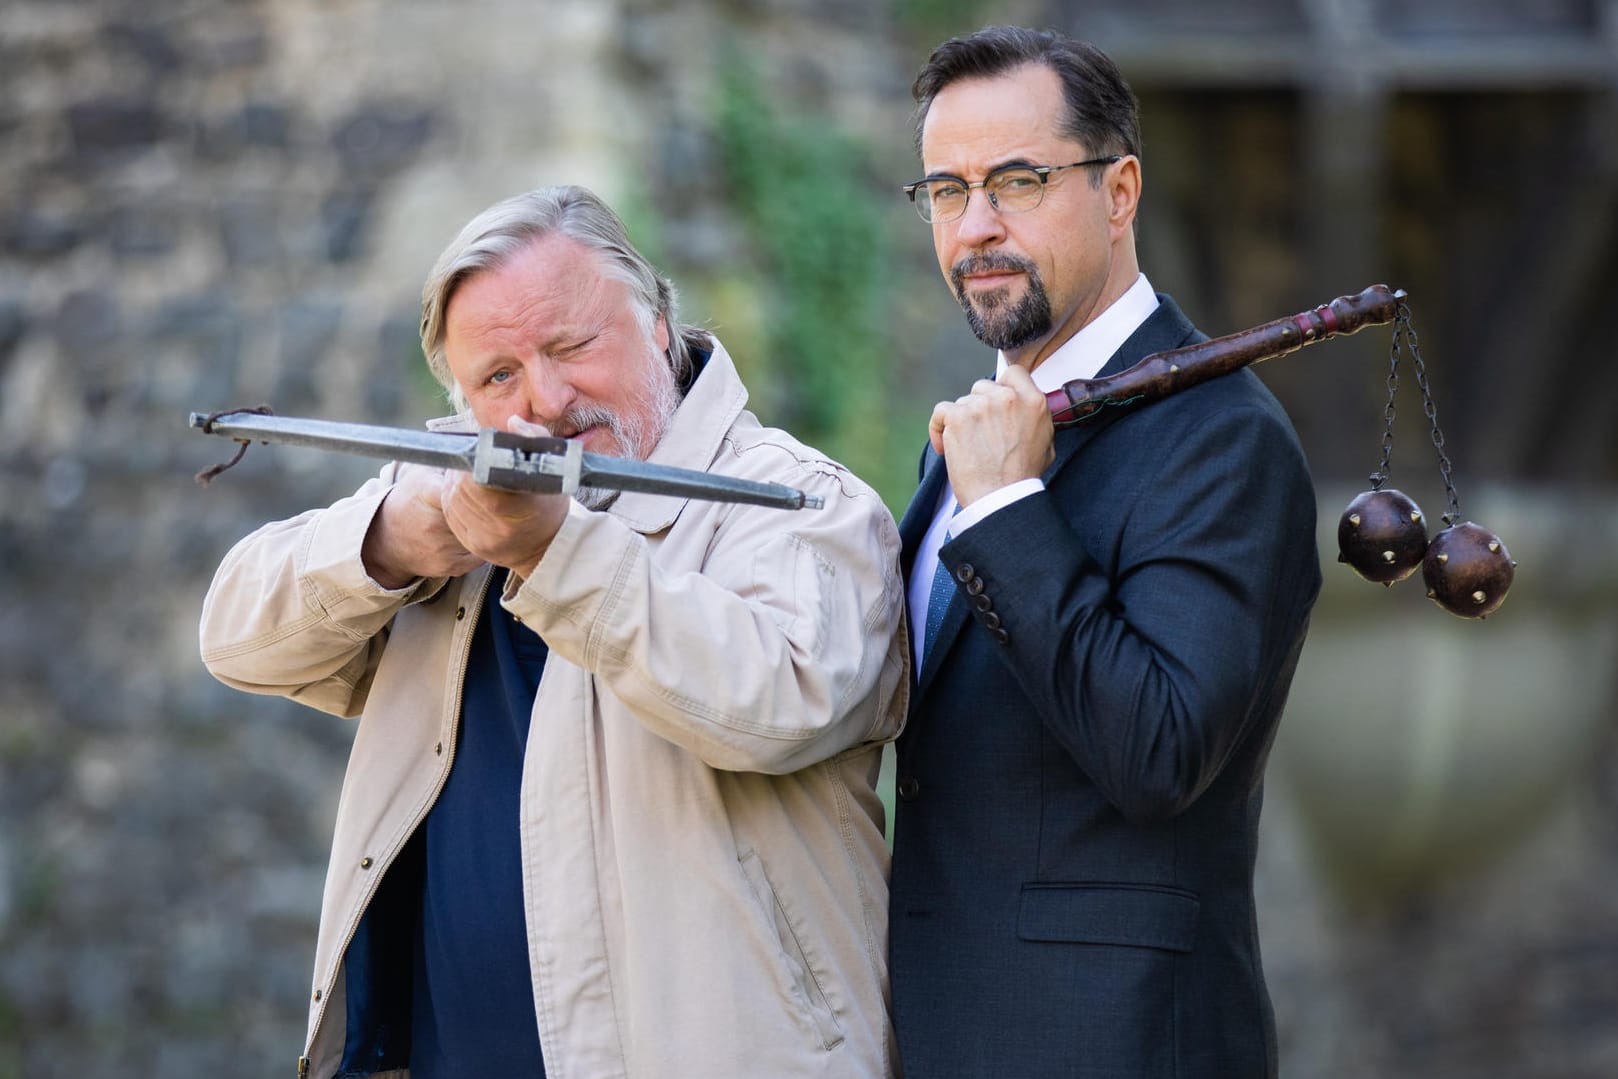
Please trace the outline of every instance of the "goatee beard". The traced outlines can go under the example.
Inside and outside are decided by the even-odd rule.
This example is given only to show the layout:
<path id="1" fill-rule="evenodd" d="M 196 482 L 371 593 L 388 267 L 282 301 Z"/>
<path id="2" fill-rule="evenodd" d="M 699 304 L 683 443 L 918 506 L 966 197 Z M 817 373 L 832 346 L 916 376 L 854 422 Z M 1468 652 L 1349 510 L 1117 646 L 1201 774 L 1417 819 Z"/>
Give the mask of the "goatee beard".
<path id="1" fill-rule="evenodd" d="M 952 266 L 950 277 L 951 284 L 974 335 L 985 344 L 1002 351 L 1016 349 L 1050 333 L 1052 321 L 1050 301 L 1037 268 L 1031 261 L 1007 254 L 982 254 L 969 256 Z M 1008 301 L 1002 288 L 978 293 L 975 301 L 968 297 L 965 286 L 966 275 L 991 270 L 1010 270 L 1024 273 L 1027 278 L 1027 290 L 1015 303 Z"/>

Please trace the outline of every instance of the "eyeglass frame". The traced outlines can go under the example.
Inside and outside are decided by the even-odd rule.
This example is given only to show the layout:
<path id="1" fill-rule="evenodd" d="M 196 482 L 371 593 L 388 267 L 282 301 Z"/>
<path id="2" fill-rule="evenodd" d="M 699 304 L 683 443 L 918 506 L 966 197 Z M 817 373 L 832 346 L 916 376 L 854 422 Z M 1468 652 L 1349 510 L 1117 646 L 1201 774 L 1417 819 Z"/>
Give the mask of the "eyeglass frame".
<path id="1" fill-rule="evenodd" d="M 963 178 L 949 174 L 932 174 L 902 186 L 923 222 L 931 224 L 948 224 L 964 216 L 974 188 L 984 188 L 991 205 L 997 212 L 1006 213 L 1030 212 L 1042 203 L 1049 176 L 1053 172 L 1079 167 L 1103 165 L 1109 166 L 1122 160 L 1125 155 L 1113 154 L 1063 165 L 1051 166 L 1038 166 L 1016 163 L 1003 164 L 992 170 L 980 181 L 968 182 Z M 987 185 L 997 176 L 1008 171 L 1033 171 L 1040 179 L 1040 200 L 1026 210 L 1002 209 L 993 193 L 987 191 Z M 936 181 L 952 181 L 964 187 L 966 194 L 960 214 L 943 220 L 929 220 L 923 213 L 921 205 L 916 198 L 916 192 L 921 186 Z"/>

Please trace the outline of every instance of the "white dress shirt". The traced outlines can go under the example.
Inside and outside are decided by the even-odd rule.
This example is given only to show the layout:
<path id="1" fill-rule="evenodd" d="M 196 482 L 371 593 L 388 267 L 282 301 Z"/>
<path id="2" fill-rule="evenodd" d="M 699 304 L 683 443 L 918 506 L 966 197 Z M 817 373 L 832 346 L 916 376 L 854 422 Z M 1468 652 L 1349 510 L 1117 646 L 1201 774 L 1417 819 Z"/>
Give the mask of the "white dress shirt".
<path id="1" fill-rule="evenodd" d="M 1114 303 L 1055 350 L 1030 375 L 1041 393 L 1048 393 L 1075 379 L 1093 378 L 1121 346 L 1160 305 L 1147 277 L 1142 272 L 1128 290 Z M 938 553 L 943 544 L 1006 505 L 1044 489 L 1043 481 L 1038 476 L 1014 482 L 985 495 L 957 514 L 955 495 L 948 483 L 944 483 L 934 517 L 918 548 L 907 589 L 915 668 L 919 673 L 924 657 L 924 642 L 920 627 L 924 627 Z M 996 378 L 1008 367 L 1003 351 L 997 354 Z"/>

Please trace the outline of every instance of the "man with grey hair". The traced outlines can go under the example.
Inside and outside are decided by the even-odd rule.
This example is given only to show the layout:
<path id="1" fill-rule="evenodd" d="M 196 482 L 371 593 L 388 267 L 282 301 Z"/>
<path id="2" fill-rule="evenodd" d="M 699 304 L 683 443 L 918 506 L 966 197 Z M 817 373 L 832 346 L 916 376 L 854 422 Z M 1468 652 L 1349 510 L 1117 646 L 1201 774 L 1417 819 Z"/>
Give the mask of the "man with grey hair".
<path id="1" fill-rule="evenodd" d="M 463 412 L 456 423 L 577 439 L 587 450 L 798 487 L 825 500 L 823 510 L 798 512 L 635 493 L 528 494 L 499 491 L 421 466 L 394 465 L 347 499 L 255 531 L 226 556 L 204 604 L 200 646 L 209 671 L 237 689 L 286 696 L 359 721 L 337 816 L 300 1075 L 448 1077 L 609 1076 L 886 1076 L 894 1071 L 885 953 L 887 854 L 875 784 L 882 745 L 898 733 L 909 687 L 896 528 L 879 498 L 845 469 L 745 411 L 747 393 L 723 347 L 706 332 L 677 323 L 673 289 L 629 243 L 615 214 L 589 192 L 568 186 L 521 194 L 478 215 L 445 250 L 423 288 L 422 344 L 432 370 Z"/>

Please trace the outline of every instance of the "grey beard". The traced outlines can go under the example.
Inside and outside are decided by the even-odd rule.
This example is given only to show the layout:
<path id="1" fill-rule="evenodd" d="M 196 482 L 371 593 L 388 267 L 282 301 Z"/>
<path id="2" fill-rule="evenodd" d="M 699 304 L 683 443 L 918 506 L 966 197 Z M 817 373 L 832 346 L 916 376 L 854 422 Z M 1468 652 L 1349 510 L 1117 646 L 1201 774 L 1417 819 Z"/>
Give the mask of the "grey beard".
<path id="1" fill-rule="evenodd" d="M 986 345 L 1004 351 L 1017 348 L 1043 336 L 1050 331 L 1052 320 L 1050 301 L 1037 268 L 1033 263 L 1013 256 L 987 254 L 971 256 L 954 265 L 949 279 L 973 334 Z M 989 269 L 1010 269 L 1027 273 L 1028 289 L 1014 305 L 992 293 L 980 297 L 982 311 L 970 301 L 964 287 L 966 274 Z"/>
<path id="2" fill-rule="evenodd" d="M 580 486 L 573 493 L 573 498 L 581 504 L 584 508 L 595 511 L 602 511 L 611 506 L 621 492 L 617 490 L 584 486 Z"/>
<path id="3" fill-rule="evenodd" d="M 620 453 L 629 458 L 644 460 L 651 454 L 666 431 L 668 424 L 681 401 L 679 388 L 668 365 L 658 353 L 652 352 L 641 390 L 649 406 L 635 417 L 624 416 L 598 405 L 587 405 L 568 411 L 562 422 L 568 429 L 579 430 L 599 424 L 607 427 Z M 616 500 L 620 492 L 616 490 L 581 486 L 573 494 L 574 499 L 589 510 L 604 510 Z"/>

